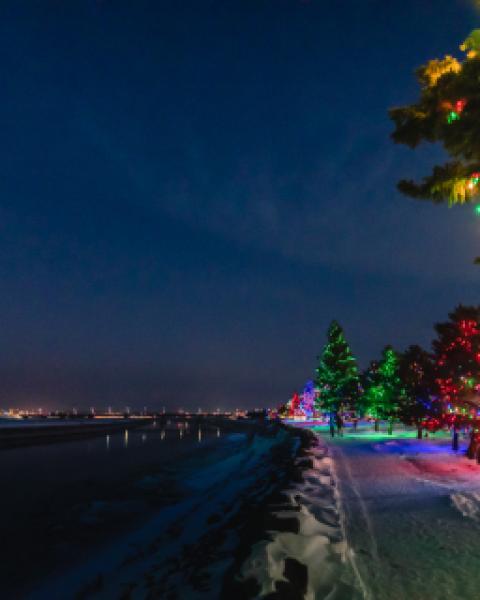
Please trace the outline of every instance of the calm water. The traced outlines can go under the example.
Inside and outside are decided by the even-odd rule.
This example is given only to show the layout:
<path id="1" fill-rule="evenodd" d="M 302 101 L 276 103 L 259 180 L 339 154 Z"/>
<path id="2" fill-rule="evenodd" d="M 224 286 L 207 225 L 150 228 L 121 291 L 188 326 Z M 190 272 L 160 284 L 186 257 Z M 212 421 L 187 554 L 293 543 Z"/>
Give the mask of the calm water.
<path id="1" fill-rule="evenodd" d="M 145 427 L 73 442 L 63 442 L 0 451 L 0 467 L 2 490 L 0 495 L 1 523 L 0 575 L 2 583 L 1 598 L 21 598 L 32 583 L 61 571 L 88 555 L 89 551 L 141 522 L 162 507 L 176 502 L 187 493 L 182 486 L 183 475 L 231 450 L 227 435 L 218 427 L 172 422 L 167 427 L 158 423 Z"/>

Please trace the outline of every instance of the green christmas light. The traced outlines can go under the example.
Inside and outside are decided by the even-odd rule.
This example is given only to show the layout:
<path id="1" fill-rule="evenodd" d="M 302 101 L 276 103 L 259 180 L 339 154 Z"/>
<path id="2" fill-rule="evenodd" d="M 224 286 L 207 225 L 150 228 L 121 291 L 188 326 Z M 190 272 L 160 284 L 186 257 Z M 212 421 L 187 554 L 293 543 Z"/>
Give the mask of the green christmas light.
<path id="1" fill-rule="evenodd" d="M 475 214 L 479 216 L 480 216 L 480 204 L 477 204 L 474 209 Z"/>
<path id="2" fill-rule="evenodd" d="M 359 377 L 355 359 L 352 354 L 347 342 L 342 327 L 334 320 L 330 325 L 327 335 L 327 342 L 319 359 L 319 363 L 316 372 L 316 385 L 320 392 L 317 401 L 317 408 L 321 410 L 335 411 L 340 409 L 341 405 L 353 407 L 359 392 Z"/>
<path id="3" fill-rule="evenodd" d="M 367 373 L 368 380 L 365 383 L 365 392 L 363 400 L 366 408 L 366 413 L 375 418 L 375 419 L 388 418 L 393 420 L 398 410 L 399 399 L 403 396 L 404 392 L 402 384 L 399 375 L 399 361 L 398 356 L 394 350 L 390 347 L 386 347 L 383 352 L 382 359 L 376 368 L 372 365 Z"/>
<path id="4" fill-rule="evenodd" d="M 450 124 L 460 119 L 460 115 L 455 111 L 450 111 L 447 117 L 447 121 L 449 125 Z"/>

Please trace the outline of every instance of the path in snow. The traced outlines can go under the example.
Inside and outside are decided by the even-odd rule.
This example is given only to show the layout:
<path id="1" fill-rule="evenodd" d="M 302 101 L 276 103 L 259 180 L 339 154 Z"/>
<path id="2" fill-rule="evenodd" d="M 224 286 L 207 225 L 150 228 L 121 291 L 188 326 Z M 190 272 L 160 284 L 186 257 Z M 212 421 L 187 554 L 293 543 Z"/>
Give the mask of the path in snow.
<path id="1" fill-rule="evenodd" d="M 431 600 L 476 599 L 480 597 L 480 569 L 478 565 L 480 553 L 480 467 L 461 453 L 455 454 L 450 450 L 450 441 L 446 438 L 418 441 L 414 439 L 396 439 L 385 435 L 353 436 L 347 433 L 345 437 L 327 441 L 333 457 L 345 527 L 348 548 L 367 600 Z M 324 432 L 321 437 L 328 440 Z"/>

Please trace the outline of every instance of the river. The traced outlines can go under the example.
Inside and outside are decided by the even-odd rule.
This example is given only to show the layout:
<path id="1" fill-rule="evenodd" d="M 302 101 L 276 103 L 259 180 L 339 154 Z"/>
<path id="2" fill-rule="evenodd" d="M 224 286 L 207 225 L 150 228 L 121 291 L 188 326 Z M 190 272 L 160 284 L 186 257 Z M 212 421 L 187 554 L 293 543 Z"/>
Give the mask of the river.
<path id="1" fill-rule="evenodd" d="M 40 589 L 44 581 L 50 581 L 85 559 L 113 539 L 138 526 L 163 507 L 174 504 L 188 493 L 183 481 L 187 473 L 233 452 L 240 439 L 236 440 L 230 423 L 225 426 L 209 424 L 190 424 L 186 421 L 158 423 L 147 426 L 80 440 L 0 450 L 0 469 L 2 485 L 0 497 L 2 547 L 0 565 L 3 598 L 22 598 Z"/>

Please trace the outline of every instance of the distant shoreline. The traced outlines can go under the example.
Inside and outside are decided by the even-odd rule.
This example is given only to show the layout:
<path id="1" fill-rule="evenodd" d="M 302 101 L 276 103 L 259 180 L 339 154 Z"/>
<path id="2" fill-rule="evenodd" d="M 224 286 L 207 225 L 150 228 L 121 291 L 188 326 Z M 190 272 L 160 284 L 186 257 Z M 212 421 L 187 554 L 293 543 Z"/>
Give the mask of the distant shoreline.
<path id="1" fill-rule="evenodd" d="M 91 420 L 85 420 L 85 422 L 48 424 L 40 423 L 26 425 L 12 426 L 0 428 L 0 450 L 24 446 L 34 445 L 40 443 L 53 443 L 63 441 L 69 441 L 73 439 L 80 439 L 101 434 L 113 433 L 121 431 L 127 428 L 130 429 L 143 426 L 151 422 L 151 419 L 122 419 L 114 422 L 102 422 Z"/>
<path id="2" fill-rule="evenodd" d="M 103 434 L 116 433 L 129 429 L 139 428 L 154 423 L 152 417 L 141 418 L 107 419 L 59 420 L 51 422 L 45 421 L 30 422 L 26 421 L 19 421 L 18 425 L 12 422 L 4 423 L 3 428 L 0 420 L 0 450 L 40 444 L 46 444 L 83 439 Z M 210 426 L 221 426 L 225 429 L 236 429 L 248 426 L 255 422 L 248 419 L 238 420 L 231 420 L 215 416 L 192 417 L 190 422 Z M 181 415 L 177 417 L 161 415 L 156 420 L 157 424 L 166 426 L 168 421 L 184 420 Z"/>

